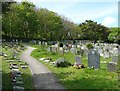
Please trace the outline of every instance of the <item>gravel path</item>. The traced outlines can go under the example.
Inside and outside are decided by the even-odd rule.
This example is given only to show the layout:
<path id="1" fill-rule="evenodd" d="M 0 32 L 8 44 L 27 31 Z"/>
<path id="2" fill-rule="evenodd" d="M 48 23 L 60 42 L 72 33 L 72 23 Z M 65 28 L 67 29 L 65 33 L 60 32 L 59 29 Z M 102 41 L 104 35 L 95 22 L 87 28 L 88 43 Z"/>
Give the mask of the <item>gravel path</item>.
<path id="1" fill-rule="evenodd" d="M 29 67 L 30 68 L 32 72 L 33 82 L 35 89 L 64 89 L 64 88 L 59 82 L 55 75 L 49 70 L 47 70 L 49 69 L 37 60 L 34 58 L 30 56 L 31 52 L 36 48 L 30 47 L 28 46 L 26 51 L 22 53 L 21 58 L 23 60 L 27 63 L 28 63 Z"/>

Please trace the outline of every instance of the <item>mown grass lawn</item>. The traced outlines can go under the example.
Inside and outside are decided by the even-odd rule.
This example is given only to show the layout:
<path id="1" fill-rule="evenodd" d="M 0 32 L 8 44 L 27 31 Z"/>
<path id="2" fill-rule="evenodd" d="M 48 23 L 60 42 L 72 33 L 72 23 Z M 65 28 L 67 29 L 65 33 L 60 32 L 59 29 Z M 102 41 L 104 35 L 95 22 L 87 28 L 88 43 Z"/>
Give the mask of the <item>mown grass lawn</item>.
<path id="1" fill-rule="evenodd" d="M 2 48 L 2 51 L 7 54 L 8 54 L 8 57 L 7 58 L 3 57 L 1 57 L 2 59 L 2 85 L 3 91 L 10 91 L 11 90 L 12 91 L 13 87 L 12 83 L 12 79 L 10 75 L 10 71 L 11 71 L 9 68 L 9 64 L 12 63 L 17 63 L 18 64 L 18 68 L 20 71 L 21 73 L 22 71 L 23 84 L 23 88 L 24 86 L 25 90 L 33 90 L 34 89 L 33 86 L 32 78 L 30 69 L 28 67 L 24 69 L 20 67 L 20 64 L 26 63 L 22 60 L 21 62 L 17 62 L 15 59 L 14 62 L 9 62 L 9 63 L 5 61 L 11 59 L 13 58 L 11 58 L 12 54 L 10 51 L 10 50 L 14 50 L 8 47 L 6 48 Z M 19 52 L 18 57 L 19 58 L 20 58 L 20 54 L 24 51 L 20 51 L 22 52 Z"/>
<path id="2" fill-rule="evenodd" d="M 60 81 L 63 85 L 64 87 L 70 90 L 71 89 L 102 89 L 99 91 L 103 90 L 101 91 L 106 91 L 106 89 L 113 89 L 113 91 L 114 91 L 114 89 L 120 90 L 120 88 L 118 86 L 118 80 L 117 78 L 118 74 L 114 72 L 108 72 L 106 68 L 107 68 L 107 64 L 105 64 L 101 63 L 100 65 L 100 69 L 97 70 L 91 69 L 88 68 L 88 63 L 87 58 L 88 57 L 84 56 L 82 58 L 82 63 L 84 64 L 86 68 L 78 69 L 73 68 L 73 66 L 67 67 L 58 67 L 58 68 L 51 65 L 49 64 L 51 63 L 47 63 L 41 62 L 45 65 L 54 73 L 55 73 L 57 77 L 58 77 Z M 32 52 L 31 56 L 32 56 L 37 59 L 39 60 L 39 58 L 45 57 L 49 57 L 53 59 L 53 61 L 56 61 L 60 56 L 60 58 L 63 57 L 59 54 L 58 53 L 54 54 L 50 52 L 47 51 L 47 46 L 39 46 L 36 45 L 32 46 L 38 48 Z M 73 64 L 75 61 L 75 55 L 74 55 L 70 53 L 65 53 L 64 56 L 65 59 L 68 61 Z M 106 59 L 102 57 L 101 56 L 100 61 L 107 61 L 107 62 L 111 61 L 111 58 L 107 59 Z"/>

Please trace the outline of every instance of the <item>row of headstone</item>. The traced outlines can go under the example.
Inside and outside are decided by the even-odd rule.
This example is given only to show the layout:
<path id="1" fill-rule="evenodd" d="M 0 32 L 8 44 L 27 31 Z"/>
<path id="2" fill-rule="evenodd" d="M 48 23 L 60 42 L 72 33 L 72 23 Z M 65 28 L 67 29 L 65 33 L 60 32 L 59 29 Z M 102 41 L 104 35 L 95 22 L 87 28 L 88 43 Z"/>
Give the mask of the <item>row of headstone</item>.
<path id="1" fill-rule="evenodd" d="M 100 67 L 100 56 L 104 56 L 105 58 L 109 58 L 110 56 L 114 56 L 112 58 L 112 62 L 109 62 L 107 66 L 108 71 L 112 71 L 116 70 L 116 66 L 118 61 L 118 56 L 116 55 L 119 50 L 112 52 L 114 54 L 110 54 L 111 52 L 110 53 L 110 48 L 106 47 L 109 45 L 106 46 L 106 44 L 102 46 L 97 46 L 95 51 L 95 49 L 93 50 L 88 50 L 85 46 L 84 44 L 82 47 L 77 45 L 78 46 L 73 46 L 70 48 L 70 52 L 74 54 L 83 54 L 83 53 L 89 56 L 87 56 L 88 58 L 88 66 L 91 68 L 99 69 Z M 63 51 L 64 48 L 61 49 L 57 48 L 59 46 L 52 47 L 54 46 L 50 47 L 49 46 L 49 51 L 56 52 L 60 52 L 58 53 L 63 54 L 64 50 Z M 81 57 L 80 55 L 79 55 L 75 57 L 76 63 L 81 64 L 82 64 Z M 79 46 L 81 50 L 76 49 L 78 48 Z M 111 48 L 115 48 L 115 46 L 112 47 L 111 45 Z"/>
<path id="2" fill-rule="evenodd" d="M 90 50 L 88 54 L 88 67 L 96 69 L 99 69 L 100 67 L 100 54 L 98 52 L 94 50 Z M 82 63 L 81 57 L 83 56 L 77 55 L 75 58 L 76 61 L 74 62 L 79 65 L 79 64 L 83 64 Z"/>
<path id="3" fill-rule="evenodd" d="M 14 63 L 15 64 L 10 64 L 11 74 L 12 81 L 13 87 L 14 90 L 18 90 L 16 89 L 21 90 L 19 89 L 24 90 L 23 83 L 22 74 L 19 70 L 18 67 L 18 65 Z M 18 86 L 17 88 L 15 87 Z"/>
<path id="4" fill-rule="evenodd" d="M 90 50 L 88 54 L 88 67 L 98 69 L 100 68 L 100 55 L 97 51 L 93 50 Z M 115 71 L 116 72 L 117 71 L 118 57 L 119 56 L 113 56 L 112 58 L 112 62 L 109 62 L 107 65 L 107 70 L 112 72 Z M 80 64 L 82 64 L 81 61 L 81 60 L 80 56 L 77 56 L 76 58 L 76 62 Z"/>
<path id="5" fill-rule="evenodd" d="M 38 41 L 38 45 L 46 45 L 47 47 L 48 43 L 43 41 L 42 41 Z"/>

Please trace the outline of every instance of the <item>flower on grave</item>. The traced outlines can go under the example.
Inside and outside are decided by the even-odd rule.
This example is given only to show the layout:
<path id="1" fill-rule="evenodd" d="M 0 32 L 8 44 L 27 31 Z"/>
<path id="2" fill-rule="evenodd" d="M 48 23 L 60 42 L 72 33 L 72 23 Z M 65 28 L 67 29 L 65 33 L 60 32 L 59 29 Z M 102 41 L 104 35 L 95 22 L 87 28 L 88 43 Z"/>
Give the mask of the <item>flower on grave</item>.
<path id="1" fill-rule="evenodd" d="M 80 69 L 81 67 L 81 65 L 76 63 L 72 66 L 75 68 Z"/>
<path id="2" fill-rule="evenodd" d="M 76 63 L 72 66 L 77 69 L 85 68 L 86 67 L 82 64 L 78 64 Z"/>

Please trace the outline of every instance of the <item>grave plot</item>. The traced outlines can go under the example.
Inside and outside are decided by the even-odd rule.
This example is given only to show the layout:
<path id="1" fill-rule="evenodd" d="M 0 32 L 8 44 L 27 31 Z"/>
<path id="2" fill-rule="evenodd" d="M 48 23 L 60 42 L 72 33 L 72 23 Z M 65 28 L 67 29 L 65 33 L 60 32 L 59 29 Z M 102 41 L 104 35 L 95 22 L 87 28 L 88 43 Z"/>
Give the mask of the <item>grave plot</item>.
<path id="1" fill-rule="evenodd" d="M 7 90 L 10 89 L 15 91 L 21 89 L 23 90 L 21 91 L 24 91 L 26 89 L 33 89 L 32 79 L 31 75 L 31 71 L 29 69 L 27 64 L 20 59 L 20 55 L 22 52 L 22 50 L 18 52 L 19 53 L 13 55 L 13 54 L 16 50 L 16 49 L 20 48 L 19 44 L 16 48 L 16 45 L 14 48 L 14 45 L 11 49 L 11 47 L 7 47 L 5 50 L 3 47 L 2 51 L 8 55 L 8 57 L 2 56 L 1 56 L 3 60 L 2 61 L 2 71 L 3 69 L 2 76 L 2 82 L 3 80 L 2 84 L 3 90 Z M 14 51 L 10 51 L 12 50 L 14 49 Z"/>

